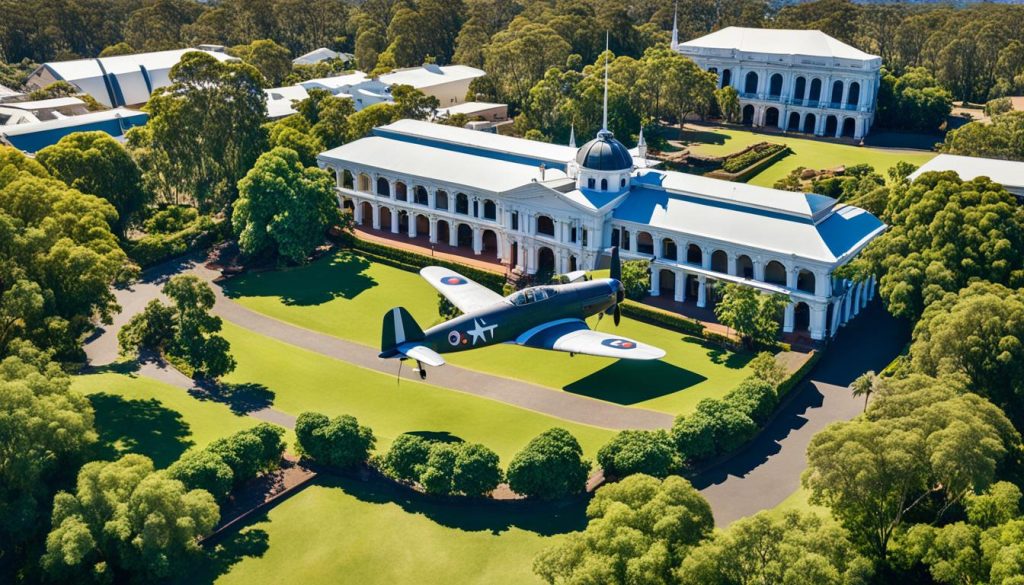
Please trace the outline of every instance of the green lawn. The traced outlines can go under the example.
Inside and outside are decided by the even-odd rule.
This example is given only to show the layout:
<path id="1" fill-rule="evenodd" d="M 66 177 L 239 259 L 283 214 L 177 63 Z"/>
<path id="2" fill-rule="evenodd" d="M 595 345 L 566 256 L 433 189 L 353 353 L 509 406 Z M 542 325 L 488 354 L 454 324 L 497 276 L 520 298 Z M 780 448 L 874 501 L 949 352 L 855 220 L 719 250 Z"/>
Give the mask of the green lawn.
<path id="1" fill-rule="evenodd" d="M 74 377 L 74 389 L 88 396 L 96 412 L 95 425 L 100 436 L 100 447 L 103 457 L 111 459 L 125 453 L 141 453 L 153 459 L 157 467 L 165 467 L 174 461 L 190 446 L 203 446 L 215 439 L 255 425 L 260 422 L 253 418 L 233 413 L 227 405 L 210 401 L 201 401 L 181 389 L 155 380 L 111 372 Z"/>
<path id="2" fill-rule="evenodd" d="M 748 374 L 745 367 L 750 355 L 734 354 L 668 330 L 625 319 L 616 330 L 610 320 L 604 320 L 599 327 L 664 348 L 669 355 L 657 362 L 630 362 L 536 350 L 504 345 L 445 356 L 453 364 L 631 406 L 649 408 L 673 414 L 689 412 L 700 399 L 725 393 Z M 248 275 L 229 281 L 227 292 L 241 304 L 278 319 L 371 346 L 378 347 L 382 315 L 393 306 L 405 306 L 424 328 L 439 322 L 436 291 L 414 273 L 370 262 L 343 252 L 301 268 Z"/>
<path id="3" fill-rule="evenodd" d="M 588 457 L 594 457 L 598 448 L 612 436 L 612 431 L 574 423 L 476 396 L 404 379 L 399 384 L 396 377 L 359 367 L 265 337 L 226 322 L 224 333 L 238 362 L 238 368 L 225 379 L 231 384 L 262 384 L 274 408 L 295 415 L 308 410 L 319 411 L 329 415 L 351 414 L 373 429 L 378 439 L 377 451 L 384 451 L 396 436 L 404 432 L 438 433 L 485 444 L 499 454 L 504 465 L 534 436 L 554 426 L 564 427 L 576 436 Z"/>
<path id="4" fill-rule="evenodd" d="M 899 161 L 904 160 L 919 166 L 937 155 L 933 152 L 862 147 L 811 140 L 795 136 L 768 134 L 729 128 L 709 128 L 698 131 L 690 130 L 683 133 L 682 140 L 689 143 L 692 152 L 703 155 L 720 156 L 736 152 L 755 143 L 766 141 L 788 145 L 793 152 L 749 180 L 751 184 L 771 187 L 778 180 L 784 177 L 792 170 L 800 166 L 817 170 L 866 163 L 871 165 L 884 176 L 885 171 Z"/>
<path id="5" fill-rule="evenodd" d="M 310 585 L 333 583 L 384 584 L 400 583 L 437 584 L 540 583 L 530 569 L 537 552 L 558 541 L 564 533 L 585 527 L 582 502 L 565 508 L 500 504 L 453 504 L 431 501 L 409 492 L 398 492 L 392 487 L 348 479 L 325 478 L 278 505 L 239 532 L 228 536 L 211 559 L 197 565 L 179 581 L 190 585 L 198 583 L 241 584 L 299 583 Z"/>

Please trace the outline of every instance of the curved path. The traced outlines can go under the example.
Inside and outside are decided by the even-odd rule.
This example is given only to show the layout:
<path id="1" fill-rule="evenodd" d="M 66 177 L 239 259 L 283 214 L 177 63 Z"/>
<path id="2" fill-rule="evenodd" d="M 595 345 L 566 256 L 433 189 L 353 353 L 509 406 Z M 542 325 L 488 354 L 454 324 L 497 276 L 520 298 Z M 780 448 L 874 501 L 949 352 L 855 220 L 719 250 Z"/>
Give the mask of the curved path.
<path id="1" fill-rule="evenodd" d="M 880 371 L 901 351 L 909 336 L 906 326 L 889 316 L 877 301 L 842 329 L 804 383 L 797 387 L 769 425 L 750 444 L 734 456 L 689 478 L 712 506 L 717 526 L 725 526 L 737 519 L 777 505 L 800 487 L 800 474 L 806 466 L 806 449 L 814 433 L 833 421 L 850 419 L 862 411 L 863 402 L 851 396 L 848 386 L 857 376 L 870 369 Z M 618 405 L 449 365 L 431 370 L 429 380 L 430 384 L 500 401 L 564 419 L 611 429 L 642 428 L 669 428 L 674 418 L 668 414 Z M 217 299 L 214 312 L 228 321 L 255 332 L 339 360 L 392 375 L 397 371 L 394 362 L 378 359 L 375 349 L 280 321 L 251 310 L 224 296 L 220 286 L 213 286 Z M 129 288 L 115 291 L 122 310 L 111 325 L 88 340 L 85 350 L 92 365 L 105 365 L 117 359 L 116 331 L 151 300 L 160 296 L 159 289 L 169 276 L 189 271 L 212 283 L 220 273 L 188 260 L 163 265 L 145 273 L 143 280 Z M 143 363 L 139 373 L 195 392 L 193 381 L 176 371 L 153 363 Z M 294 416 L 268 407 L 248 413 L 252 416 L 288 427 L 294 427 Z M 410 368 L 403 368 L 403 376 L 414 382 L 420 382 Z"/>

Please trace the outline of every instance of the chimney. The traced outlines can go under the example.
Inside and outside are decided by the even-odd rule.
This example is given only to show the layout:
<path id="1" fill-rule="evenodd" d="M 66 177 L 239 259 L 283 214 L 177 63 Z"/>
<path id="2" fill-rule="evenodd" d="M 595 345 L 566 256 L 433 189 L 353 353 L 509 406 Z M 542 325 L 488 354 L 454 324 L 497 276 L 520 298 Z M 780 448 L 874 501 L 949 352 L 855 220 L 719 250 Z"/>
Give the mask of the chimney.
<path id="1" fill-rule="evenodd" d="M 544 163 L 541 163 L 539 166 L 540 176 L 540 180 L 543 181 L 545 180 L 545 175 L 546 167 Z"/>

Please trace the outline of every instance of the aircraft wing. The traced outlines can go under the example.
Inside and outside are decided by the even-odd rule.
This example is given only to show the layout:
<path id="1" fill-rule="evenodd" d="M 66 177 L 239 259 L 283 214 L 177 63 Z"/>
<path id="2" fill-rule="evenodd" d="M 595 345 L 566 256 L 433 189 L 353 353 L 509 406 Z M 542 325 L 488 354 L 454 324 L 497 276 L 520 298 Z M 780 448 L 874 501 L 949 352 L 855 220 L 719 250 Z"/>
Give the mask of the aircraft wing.
<path id="1" fill-rule="evenodd" d="M 522 334 L 516 339 L 516 343 L 522 346 L 620 359 L 649 360 L 659 359 L 666 354 L 662 349 L 612 334 L 590 330 L 582 319 L 561 319 L 534 328 Z"/>
<path id="2" fill-rule="evenodd" d="M 468 313 L 494 304 L 504 300 L 501 295 L 465 277 L 450 269 L 436 266 L 429 266 L 420 270 L 420 275 L 463 313 Z"/>

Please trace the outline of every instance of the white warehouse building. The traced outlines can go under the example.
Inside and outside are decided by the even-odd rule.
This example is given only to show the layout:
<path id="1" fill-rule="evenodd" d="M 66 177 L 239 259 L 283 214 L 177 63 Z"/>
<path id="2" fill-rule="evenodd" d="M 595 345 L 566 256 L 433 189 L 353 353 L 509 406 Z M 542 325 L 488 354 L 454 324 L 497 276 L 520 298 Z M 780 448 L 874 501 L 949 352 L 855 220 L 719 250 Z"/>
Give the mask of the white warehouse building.
<path id="1" fill-rule="evenodd" d="M 820 31 L 728 27 L 696 39 L 679 44 L 677 29 L 674 25 L 671 48 L 690 58 L 702 68 L 718 74 L 720 87 L 733 86 L 740 95 L 742 123 L 758 127 L 769 127 L 821 136 L 861 139 L 868 133 L 874 119 L 881 64 L 881 58 L 861 51 Z"/>

